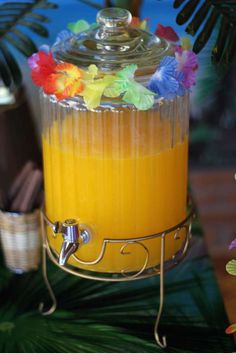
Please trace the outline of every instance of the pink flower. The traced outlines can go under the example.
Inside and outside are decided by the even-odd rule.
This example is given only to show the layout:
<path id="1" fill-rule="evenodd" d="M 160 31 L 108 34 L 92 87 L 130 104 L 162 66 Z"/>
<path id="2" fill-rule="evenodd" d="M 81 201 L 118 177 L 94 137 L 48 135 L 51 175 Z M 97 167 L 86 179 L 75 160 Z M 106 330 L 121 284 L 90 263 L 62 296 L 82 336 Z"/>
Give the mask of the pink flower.
<path id="1" fill-rule="evenodd" d="M 189 50 L 185 50 L 180 46 L 176 46 L 175 49 L 175 56 L 178 64 L 177 66 L 177 70 L 182 73 L 183 73 L 183 79 L 182 83 L 185 88 L 189 88 L 194 85 L 195 85 L 196 81 L 196 71 L 198 67 L 198 61 L 197 56 L 193 51 Z"/>
<path id="2" fill-rule="evenodd" d="M 34 53 L 33 55 L 29 57 L 27 61 L 28 61 L 28 64 L 31 70 L 37 69 L 38 67 L 39 55 L 38 53 Z"/>
<path id="3" fill-rule="evenodd" d="M 40 48 L 39 52 L 32 54 L 28 59 L 28 64 L 31 70 L 35 70 L 39 68 L 41 60 L 42 54 L 42 52 L 46 54 L 49 54 L 50 52 L 50 47 L 48 45 L 44 44 L 45 45 L 41 45 Z"/>
<path id="4" fill-rule="evenodd" d="M 155 32 L 156 35 L 161 37 L 171 42 L 177 42 L 179 41 L 179 37 L 172 27 L 168 26 L 164 26 L 160 24 L 159 23 Z"/>
<path id="5" fill-rule="evenodd" d="M 231 243 L 229 247 L 229 250 L 231 250 L 236 247 L 236 239 L 234 239 Z"/>

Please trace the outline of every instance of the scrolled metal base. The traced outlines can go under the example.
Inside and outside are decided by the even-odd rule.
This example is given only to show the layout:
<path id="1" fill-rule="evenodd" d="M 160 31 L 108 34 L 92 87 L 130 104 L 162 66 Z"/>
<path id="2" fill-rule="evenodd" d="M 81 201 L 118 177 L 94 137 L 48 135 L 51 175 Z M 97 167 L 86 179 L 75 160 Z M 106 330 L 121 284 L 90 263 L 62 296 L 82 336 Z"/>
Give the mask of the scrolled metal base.
<path id="1" fill-rule="evenodd" d="M 159 334 L 159 326 L 163 310 L 164 302 L 164 275 L 167 270 L 169 270 L 175 266 L 183 259 L 187 252 L 191 237 L 191 230 L 194 213 L 193 208 L 185 219 L 175 226 L 162 232 L 144 237 L 125 239 L 104 239 L 100 253 L 98 257 L 92 261 L 89 262 L 83 261 L 75 254 L 72 255 L 75 260 L 80 264 L 89 266 L 99 263 L 103 258 L 108 244 L 121 244 L 120 253 L 124 255 L 126 247 L 130 244 L 135 244 L 142 247 L 147 254 L 143 265 L 141 269 L 134 273 L 127 273 L 123 271 L 119 274 L 108 274 L 86 270 L 68 265 L 62 266 L 58 263 L 59 255 L 55 250 L 51 248 L 47 238 L 45 227 L 47 223 L 52 228 L 56 226 L 45 215 L 43 211 L 41 211 L 43 246 L 43 272 L 44 280 L 52 300 L 52 305 L 49 310 L 42 312 L 44 315 L 48 315 L 55 311 L 56 307 L 56 299 L 48 280 L 46 268 L 46 252 L 53 263 L 63 270 L 71 274 L 84 278 L 103 281 L 110 281 L 114 282 L 121 281 L 128 281 L 146 278 L 156 275 L 160 275 L 160 301 L 157 316 L 154 327 L 154 336 L 157 344 L 162 348 L 166 348 L 167 344 L 166 337 Z M 185 238 L 181 249 L 173 256 L 171 260 L 165 261 L 165 252 L 166 238 L 174 232 L 174 239 L 179 239 L 180 230 L 185 230 Z M 148 248 L 144 245 L 145 241 L 157 238 L 161 238 L 160 259 L 160 263 L 156 266 L 151 268 L 147 268 L 149 257 L 149 253 Z"/>
<path id="2" fill-rule="evenodd" d="M 179 240 L 181 232 L 184 237 L 181 249 L 174 254 L 170 260 L 164 261 L 164 271 L 169 270 L 177 265 L 182 260 L 186 253 L 188 248 L 191 235 L 191 230 L 193 211 L 191 211 L 187 217 L 181 222 L 173 227 L 158 233 L 146 236 L 133 238 L 118 238 L 120 239 L 109 238 L 103 239 L 103 241 L 99 255 L 93 261 L 85 261 L 80 258 L 78 254 L 79 252 L 79 247 L 77 252 L 71 254 L 71 258 L 78 264 L 78 267 L 73 266 L 65 262 L 63 267 L 60 262 L 60 254 L 55 249 L 50 246 L 45 230 L 45 225 L 50 226 L 53 232 L 55 227 L 54 223 L 50 221 L 42 210 L 43 224 L 44 222 L 43 233 L 43 244 L 47 251 L 47 253 L 52 262 L 66 272 L 84 278 L 96 280 L 117 282 L 118 281 L 126 281 L 142 279 L 154 276 L 160 274 L 161 263 L 158 261 L 156 265 L 152 267 L 148 266 L 150 255 L 148 247 L 145 242 L 155 239 L 161 239 L 165 242 L 168 237 L 172 236 L 173 240 Z M 132 253 L 126 251 L 126 249 L 129 245 L 133 245 L 137 246 L 143 250 L 145 254 L 145 258 L 141 268 L 136 271 L 128 272 L 124 269 L 121 269 L 119 273 L 105 272 L 97 272 L 93 270 L 86 270 L 82 268 L 84 265 L 88 268 L 98 264 L 102 261 L 107 251 L 107 244 L 120 244 L 120 254 L 132 256 Z M 59 234 L 54 232 L 54 238 L 60 236 Z M 84 225 L 80 225 L 81 227 L 85 227 Z M 86 246 L 86 242 L 83 246 Z"/>

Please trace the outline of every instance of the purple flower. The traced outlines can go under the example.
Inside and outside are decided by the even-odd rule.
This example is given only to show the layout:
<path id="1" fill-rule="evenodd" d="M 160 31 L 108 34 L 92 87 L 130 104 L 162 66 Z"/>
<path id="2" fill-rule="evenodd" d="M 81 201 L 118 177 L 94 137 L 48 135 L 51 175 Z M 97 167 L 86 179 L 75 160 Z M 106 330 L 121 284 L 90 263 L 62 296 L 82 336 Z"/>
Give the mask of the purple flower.
<path id="1" fill-rule="evenodd" d="M 49 54 L 50 51 L 50 47 L 48 45 L 44 44 L 40 46 L 39 51 L 39 52 L 33 54 L 29 57 L 27 61 L 29 66 L 31 70 L 36 70 L 38 67 L 38 61 L 40 60 L 39 53 L 40 52 L 45 52 L 43 53 Z"/>
<path id="2" fill-rule="evenodd" d="M 38 67 L 39 55 L 38 53 L 34 53 L 33 55 L 29 57 L 27 61 L 28 61 L 28 64 L 31 70 L 36 70 Z"/>
<path id="3" fill-rule="evenodd" d="M 231 243 L 229 247 L 229 251 L 230 250 L 236 247 L 236 239 L 234 239 Z"/>
<path id="4" fill-rule="evenodd" d="M 196 71 L 198 67 L 198 61 L 197 56 L 193 51 L 189 50 L 183 50 L 181 46 L 176 46 L 175 56 L 178 64 L 177 66 L 177 70 L 182 73 L 183 73 L 183 80 L 182 82 L 184 87 L 187 89 L 191 88 L 196 82 Z"/>
<path id="5" fill-rule="evenodd" d="M 166 99 L 173 99 L 176 95 L 181 95 L 181 96 L 185 94 L 185 90 L 182 84 L 184 77 L 183 73 L 178 71 L 177 68 L 178 63 L 175 57 L 167 56 L 160 62 L 159 67 L 153 75 L 150 80 L 148 86 L 149 89 L 156 93 L 160 96 Z"/>

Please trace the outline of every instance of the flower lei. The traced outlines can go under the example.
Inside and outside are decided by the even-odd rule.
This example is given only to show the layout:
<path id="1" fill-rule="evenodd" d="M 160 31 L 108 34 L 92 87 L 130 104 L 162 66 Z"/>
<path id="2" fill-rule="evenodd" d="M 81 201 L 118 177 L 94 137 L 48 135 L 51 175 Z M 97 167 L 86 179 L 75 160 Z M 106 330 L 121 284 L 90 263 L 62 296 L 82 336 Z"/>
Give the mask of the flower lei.
<path id="1" fill-rule="evenodd" d="M 236 276 L 236 260 L 234 259 L 230 261 L 226 264 L 226 271 L 231 275 Z M 236 332 L 236 324 L 231 324 L 230 327 L 229 325 L 225 331 L 228 334 L 232 334 Z M 229 247 L 229 250 L 236 248 L 236 239 L 234 239 L 231 243 Z M 236 178 L 236 175 L 235 176 Z"/>
<path id="2" fill-rule="evenodd" d="M 175 56 L 167 56 L 162 59 L 156 71 L 150 79 L 146 87 L 135 81 L 135 72 L 138 67 L 134 64 L 128 65 L 121 70 L 112 75 L 108 73 L 102 77 L 95 65 L 90 65 L 86 71 L 70 63 L 64 62 L 56 62 L 53 57 L 52 53 L 47 46 L 43 46 L 39 52 L 34 54 L 28 59 L 28 63 L 31 69 L 31 76 L 34 84 L 42 88 L 45 94 L 55 95 L 58 100 L 61 100 L 79 95 L 83 97 L 85 103 L 88 109 L 94 109 L 100 105 L 102 97 L 106 97 L 110 98 L 121 97 L 124 102 L 132 104 L 139 110 L 146 110 L 152 107 L 156 98 L 172 99 L 177 96 L 183 96 L 195 83 L 195 75 L 198 64 L 196 55 L 190 50 L 191 46 L 187 38 L 181 40 L 181 45 L 174 45 L 175 51 Z M 74 23 L 70 23 L 68 27 L 70 31 L 65 30 L 60 33 L 56 39 L 56 43 L 70 37 L 97 25 L 95 24 L 89 25 L 86 21 L 81 20 Z M 173 43 L 179 42 L 179 38 L 172 28 L 159 25 L 155 33 Z M 141 21 L 135 19 L 133 26 L 145 29 L 148 25 L 147 20 Z"/>

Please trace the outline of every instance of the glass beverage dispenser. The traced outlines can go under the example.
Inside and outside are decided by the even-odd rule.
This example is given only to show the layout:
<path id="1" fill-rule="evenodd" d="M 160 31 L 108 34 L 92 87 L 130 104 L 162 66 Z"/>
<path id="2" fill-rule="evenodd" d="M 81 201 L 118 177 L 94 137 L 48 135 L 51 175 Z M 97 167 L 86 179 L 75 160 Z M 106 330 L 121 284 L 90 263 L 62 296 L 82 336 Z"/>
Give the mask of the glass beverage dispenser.
<path id="1" fill-rule="evenodd" d="M 58 256 L 60 265 L 70 268 L 105 274 L 116 277 L 148 271 L 160 264 L 161 237 L 151 236 L 169 229 L 169 234 L 165 242 L 165 261 L 171 260 L 184 246 L 186 235 L 184 229 L 178 229 L 177 237 L 174 227 L 186 219 L 187 187 L 189 99 L 187 94 L 170 99 L 156 99 L 154 106 L 147 110 L 139 110 L 132 104 L 127 103 L 118 98 L 107 98 L 103 96 L 99 106 L 92 109 L 87 108 L 82 98 L 77 96 L 59 101 L 54 96 L 41 92 L 43 123 L 43 150 L 45 189 L 45 212 L 48 224 L 47 237 L 52 252 Z M 81 68 L 94 64 L 98 67 L 101 76 L 111 74 L 120 70 L 130 64 L 137 64 L 138 68 L 135 73 L 135 80 L 145 86 L 161 60 L 167 56 L 173 56 L 173 44 L 150 33 L 130 26 L 131 16 L 128 11 L 114 8 L 100 11 L 97 17 L 98 25 L 78 35 L 56 43 L 51 50 L 58 61 L 71 63 Z"/>

